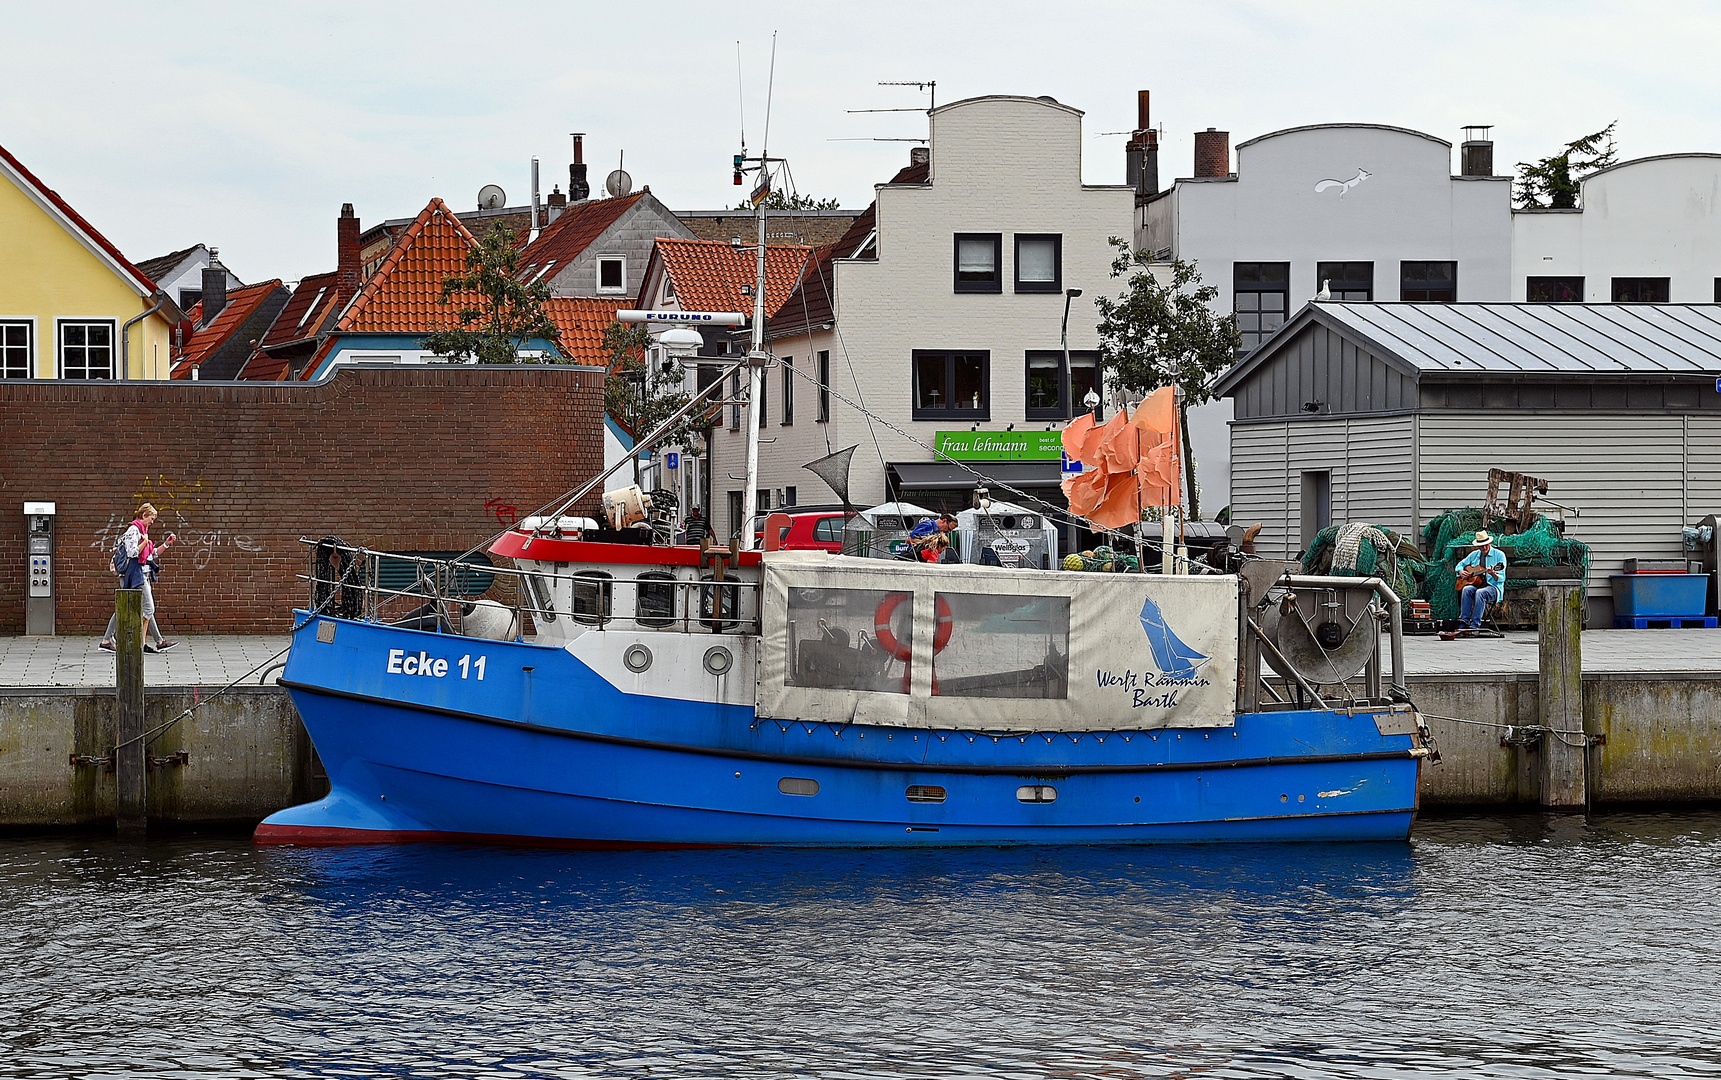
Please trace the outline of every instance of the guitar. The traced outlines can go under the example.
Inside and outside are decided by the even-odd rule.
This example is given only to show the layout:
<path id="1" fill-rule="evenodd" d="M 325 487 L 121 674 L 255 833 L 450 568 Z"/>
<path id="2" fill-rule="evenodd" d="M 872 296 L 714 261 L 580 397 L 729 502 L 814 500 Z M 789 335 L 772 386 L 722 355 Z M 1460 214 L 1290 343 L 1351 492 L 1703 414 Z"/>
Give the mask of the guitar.
<path id="1" fill-rule="evenodd" d="M 1488 584 L 1487 578 L 1488 568 L 1484 565 L 1478 565 L 1464 571 L 1458 575 L 1455 585 L 1455 592 L 1461 593 L 1467 586 L 1474 585 L 1480 587 Z"/>

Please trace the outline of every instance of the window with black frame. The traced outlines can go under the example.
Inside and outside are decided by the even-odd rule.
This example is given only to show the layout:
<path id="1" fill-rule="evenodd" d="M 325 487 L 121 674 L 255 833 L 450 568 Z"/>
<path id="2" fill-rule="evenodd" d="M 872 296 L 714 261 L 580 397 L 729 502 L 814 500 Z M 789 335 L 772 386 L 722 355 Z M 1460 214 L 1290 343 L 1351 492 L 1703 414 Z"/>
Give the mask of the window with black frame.
<path id="1" fill-rule="evenodd" d="M 954 291 L 960 293 L 998 293 L 1002 291 L 1001 259 L 1002 233 L 979 234 L 957 233 L 954 238 Z"/>
<path id="2" fill-rule="evenodd" d="M 1062 351 L 1040 350 L 1026 352 L 1026 395 L 1025 418 L 1031 420 L 1066 420 L 1087 410 L 1084 401 L 1089 391 L 1096 389 L 1098 354 L 1092 351 L 1070 352 L 1068 369 L 1064 367 Z"/>
<path id="3" fill-rule="evenodd" d="M 915 350 L 912 355 L 913 405 L 912 414 L 914 420 L 989 420 L 989 352 L 954 352 Z"/>
<path id="4" fill-rule="evenodd" d="M 1670 278 L 1623 278 L 1617 277 L 1612 279 L 1612 300 L 1616 303 L 1669 303 L 1670 287 Z"/>
<path id="5" fill-rule="evenodd" d="M 818 356 L 818 370 L 817 375 L 819 383 L 818 398 L 818 422 L 826 422 L 830 421 L 831 405 L 830 386 L 831 374 L 830 351 L 819 351 Z"/>
<path id="6" fill-rule="evenodd" d="M 1526 300 L 1530 303 L 1583 303 L 1585 294 L 1585 279 L 1581 276 L 1531 276 L 1526 278 Z"/>
<path id="7" fill-rule="evenodd" d="M 1326 291 L 1330 299 L 1336 301 L 1371 301 L 1373 297 L 1373 262 L 1348 261 L 1344 262 L 1317 262 L 1317 291 Z"/>
<path id="8" fill-rule="evenodd" d="M 1015 293 L 1061 293 L 1063 289 L 1061 273 L 1061 234 L 1016 234 L 1014 238 L 1015 250 Z"/>
<path id="9" fill-rule="evenodd" d="M 1247 352 L 1271 335 L 1286 321 L 1288 310 L 1290 263 L 1235 263 L 1233 287 L 1235 316 L 1242 340 L 1242 350 Z"/>
<path id="10" fill-rule="evenodd" d="M 1401 278 L 1400 299 L 1404 301 L 1452 303 L 1456 301 L 1456 263 L 1448 261 L 1403 261 L 1401 265 Z"/>

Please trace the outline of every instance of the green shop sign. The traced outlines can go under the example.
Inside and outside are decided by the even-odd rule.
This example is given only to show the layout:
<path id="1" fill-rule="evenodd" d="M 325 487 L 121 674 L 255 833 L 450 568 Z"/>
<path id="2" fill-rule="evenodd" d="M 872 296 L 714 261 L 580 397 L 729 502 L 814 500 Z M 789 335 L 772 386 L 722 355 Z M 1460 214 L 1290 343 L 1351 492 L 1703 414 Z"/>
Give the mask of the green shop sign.
<path id="1" fill-rule="evenodd" d="M 1061 459 L 1061 434 L 1058 430 L 1010 432 L 961 430 L 957 431 L 936 431 L 935 446 L 940 453 L 957 460 L 1016 461 L 1056 461 Z"/>

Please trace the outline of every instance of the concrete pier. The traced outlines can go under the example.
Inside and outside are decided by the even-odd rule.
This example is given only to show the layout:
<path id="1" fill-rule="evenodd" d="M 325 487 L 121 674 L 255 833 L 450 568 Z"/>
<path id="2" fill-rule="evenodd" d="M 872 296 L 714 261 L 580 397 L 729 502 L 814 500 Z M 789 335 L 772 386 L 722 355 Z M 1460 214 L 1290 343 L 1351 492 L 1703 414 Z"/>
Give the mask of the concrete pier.
<path id="1" fill-rule="evenodd" d="M 1721 630 L 1592 630 L 1581 633 L 1581 679 L 1576 667 L 1544 671 L 1537 632 L 1448 642 L 1425 636 L 1406 639 L 1407 684 L 1422 711 L 1462 720 L 1429 719 L 1443 758 L 1423 770 L 1424 807 L 1533 807 L 1618 803 L 1721 803 Z M 117 792 L 111 757 L 119 736 L 114 654 L 100 651 L 95 638 L 0 638 L 0 829 L 114 828 Z M 309 739 L 272 670 L 260 686 L 256 677 L 144 743 L 145 805 L 151 827 L 253 823 L 277 809 L 321 797 L 328 785 Z M 150 731 L 287 645 L 287 637 L 191 637 L 169 654 L 144 654 L 143 731 Z M 1600 737 L 1587 752 L 1535 733 L 1537 725 Z"/>

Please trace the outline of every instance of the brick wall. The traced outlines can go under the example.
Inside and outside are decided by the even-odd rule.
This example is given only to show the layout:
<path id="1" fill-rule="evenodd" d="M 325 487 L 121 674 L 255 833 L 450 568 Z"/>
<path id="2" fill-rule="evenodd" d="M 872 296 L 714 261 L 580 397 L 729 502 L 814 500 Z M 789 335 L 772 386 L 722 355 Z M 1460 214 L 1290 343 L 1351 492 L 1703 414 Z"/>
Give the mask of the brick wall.
<path id="1" fill-rule="evenodd" d="M 167 553 L 156 593 L 163 627 L 168 632 L 282 632 L 290 626 L 291 607 L 305 604 L 307 555 L 297 538 L 331 535 L 383 550 L 464 550 L 602 470 L 602 374 L 586 367 L 424 367 L 341 369 L 331 380 L 318 384 L 0 382 L 0 635 L 23 632 L 24 501 L 57 502 L 58 633 L 99 633 L 112 611 L 115 582 L 107 556 L 140 502 L 151 501 L 162 511 L 152 537 L 178 532 L 181 542 Z"/>

